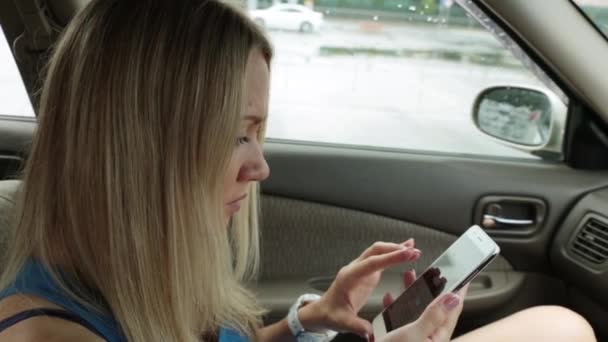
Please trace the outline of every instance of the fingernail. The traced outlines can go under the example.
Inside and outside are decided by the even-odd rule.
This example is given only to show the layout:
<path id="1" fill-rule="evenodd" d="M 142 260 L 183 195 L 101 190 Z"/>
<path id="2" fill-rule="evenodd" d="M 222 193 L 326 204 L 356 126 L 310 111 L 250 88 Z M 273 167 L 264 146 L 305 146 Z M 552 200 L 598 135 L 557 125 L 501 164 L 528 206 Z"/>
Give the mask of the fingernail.
<path id="1" fill-rule="evenodd" d="M 408 258 L 409 261 L 414 261 L 418 259 L 421 255 L 421 251 L 417 250 L 413 250 L 411 255 Z"/>
<path id="2" fill-rule="evenodd" d="M 443 304 L 447 311 L 450 311 L 456 307 L 460 302 L 460 297 L 454 294 L 451 294 L 445 299 Z"/>

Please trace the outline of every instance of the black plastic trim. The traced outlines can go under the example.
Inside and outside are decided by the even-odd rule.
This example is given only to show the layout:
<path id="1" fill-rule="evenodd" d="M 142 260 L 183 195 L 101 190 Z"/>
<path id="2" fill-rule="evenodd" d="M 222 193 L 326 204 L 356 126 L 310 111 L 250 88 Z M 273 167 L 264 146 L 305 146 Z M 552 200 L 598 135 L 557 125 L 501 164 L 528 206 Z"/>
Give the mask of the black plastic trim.
<path id="1" fill-rule="evenodd" d="M 566 133 L 564 139 L 564 159 L 566 163 L 576 169 L 593 170 L 604 170 L 608 169 L 608 137 L 605 132 L 608 132 L 608 125 L 595 113 L 591 109 L 581 102 L 575 102 L 570 104 Z"/>
<path id="2" fill-rule="evenodd" d="M 599 218 L 603 221 L 608 221 L 608 187 L 604 189 L 592 192 L 582 198 L 570 212 L 559 228 L 551 249 L 551 262 L 555 270 L 559 271 L 561 278 L 585 291 L 590 296 L 604 305 L 608 307 L 608 294 L 605 290 L 608 286 L 608 263 L 597 265 L 592 265 L 580 257 L 570 251 L 571 241 L 578 233 L 583 225 L 589 217 Z"/>

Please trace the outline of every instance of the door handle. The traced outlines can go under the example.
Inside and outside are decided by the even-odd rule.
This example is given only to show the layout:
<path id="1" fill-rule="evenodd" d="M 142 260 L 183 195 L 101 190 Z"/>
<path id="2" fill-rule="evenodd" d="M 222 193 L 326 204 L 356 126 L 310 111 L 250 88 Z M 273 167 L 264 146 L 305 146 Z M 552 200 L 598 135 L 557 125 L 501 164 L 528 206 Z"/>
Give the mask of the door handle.
<path id="1" fill-rule="evenodd" d="M 479 199 L 475 206 L 473 218 L 473 222 L 488 230 L 491 235 L 496 237 L 501 236 L 517 237 L 530 236 L 543 226 L 547 212 L 547 204 L 540 198 L 517 196 L 489 195 Z"/>
<path id="2" fill-rule="evenodd" d="M 522 227 L 528 227 L 534 224 L 534 220 L 530 219 L 511 219 L 493 215 L 487 214 L 483 215 L 483 220 L 482 224 L 484 228 L 489 229 L 495 228 L 498 226 L 509 227 L 513 228 Z"/>

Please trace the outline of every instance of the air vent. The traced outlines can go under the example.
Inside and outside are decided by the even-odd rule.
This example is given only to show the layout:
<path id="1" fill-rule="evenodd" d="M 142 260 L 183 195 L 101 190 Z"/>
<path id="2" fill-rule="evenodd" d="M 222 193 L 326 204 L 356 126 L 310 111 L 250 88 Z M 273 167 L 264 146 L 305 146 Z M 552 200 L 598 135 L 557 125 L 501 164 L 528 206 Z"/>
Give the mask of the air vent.
<path id="1" fill-rule="evenodd" d="M 579 232 L 573 241 L 571 247 L 571 251 L 582 258 L 594 264 L 603 264 L 608 258 L 608 225 L 596 219 L 590 218 Z"/>

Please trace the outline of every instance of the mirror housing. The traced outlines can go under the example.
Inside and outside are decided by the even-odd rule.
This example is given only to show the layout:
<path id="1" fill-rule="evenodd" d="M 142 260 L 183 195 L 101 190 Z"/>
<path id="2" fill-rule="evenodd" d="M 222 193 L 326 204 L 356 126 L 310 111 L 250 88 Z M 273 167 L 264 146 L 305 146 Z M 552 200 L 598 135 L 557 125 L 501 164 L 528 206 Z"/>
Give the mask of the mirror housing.
<path id="1" fill-rule="evenodd" d="M 568 108 L 556 95 L 544 89 L 525 86 L 495 86 L 484 89 L 476 98 L 473 107 L 472 114 L 473 122 L 480 131 L 498 140 L 502 143 L 520 150 L 525 151 L 545 159 L 560 160 L 562 155 L 562 144 Z"/>

